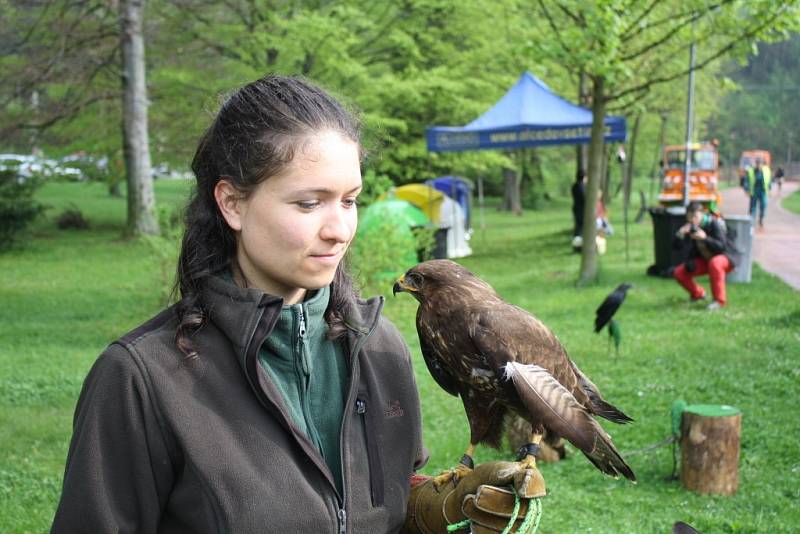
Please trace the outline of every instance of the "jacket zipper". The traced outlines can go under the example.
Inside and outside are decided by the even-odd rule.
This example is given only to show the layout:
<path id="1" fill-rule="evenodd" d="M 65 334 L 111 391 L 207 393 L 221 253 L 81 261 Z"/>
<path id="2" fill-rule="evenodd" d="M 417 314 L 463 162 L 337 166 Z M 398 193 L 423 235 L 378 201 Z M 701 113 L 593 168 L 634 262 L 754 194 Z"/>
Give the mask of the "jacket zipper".
<path id="1" fill-rule="evenodd" d="M 367 411 L 366 399 L 360 397 L 356 401 L 356 412 L 360 415 L 367 449 L 367 456 L 371 491 L 372 505 L 375 507 L 380 507 L 384 505 L 384 476 L 377 445 L 371 435 L 370 429 L 373 427 L 370 423 L 371 418 Z"/>
<path id="2" fill-rule="evenodd" d="M 252 387 L 266 409 L 274 413 L 282 423 L 287 432 L 291 434 L 291 428 L 284 423 L 289 419 L 289 415 L 276 407 L 275 403 L 268 396 L 257 382 L 253 383 L 250 377 L 254 378 L 258 376 L 257 350 L 269 334 L 272 328 L 262 330 L 262 319 L 264 315 L 264 299 L 258 307 L 262 308 L 261 316 L 256 324 L 256 328 L 250 338 L 245 353 L 247 375 Z M 346 534 L 346 520 L 345 501 L 346 488 L 343 483 L 343 492 L 340 496 L 332 480 L 331 481 L 334 497 L 337 505 L 336 522 L 339 534 Z M 298 333 L 305 335 L 305 322 L 304 317 L 301 323 L 302 329 L 298 328 Z M 321 470 L 322 466 L 315 462 Z"/>
<path id="3" fill-rule="evenodd" d="M 346 448 L 344 427 L 347 417 L 347 411 L 345 411 L 342 421 L 342 427 L 340 431 L 340 459 L 342 471 L 342 492 L 340 504 L 340 508 L 338 512 L 339 526 L 339 534 L 346 534 L 346 507 L 347 485 L 345 452 Z M 354 341 L 352 349 L 350 352 L 350 388 L 346 406 L 351 406 L 353 394 L 357 394 L 357 387 L 359 378 L 358 367 L 358 354 L 370 333 L 375 329 L 373 324 L 373 328 L 368 331 L 361 331 Z M 381 303 L 377 312 L 379 316 L 383 303 L 383 299 L 381 296 Z"/>
<path id="4" fill-rule="evenodd" d="M 298 350 L 301 361 L 303 371 L 306 377 L 310 375 L 309 369 L 304 352 L 304 340 L 306 333 L 306 323 L 302 304 L 300 304 L 298 308 L 298 317 L 299 321 L 298 332 Z"/>

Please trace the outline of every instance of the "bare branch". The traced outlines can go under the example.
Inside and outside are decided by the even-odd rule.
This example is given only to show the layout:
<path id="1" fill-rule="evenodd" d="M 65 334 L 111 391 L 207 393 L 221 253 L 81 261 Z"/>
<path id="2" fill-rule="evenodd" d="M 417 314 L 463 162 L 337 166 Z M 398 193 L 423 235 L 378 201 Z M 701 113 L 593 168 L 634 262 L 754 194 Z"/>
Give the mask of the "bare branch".
<path id="1" fill-rule="evenodd" d="M 556 6 L 569 18 L 574 21 L 577 25 L 582 26 L 582 21 L 576 14 L 571 11 L 565 6 L 560 3 L 561 2 L 556 2 Z"/>
<path id="2" fill-rule="evenodd" d="M 564 51 L 571 50 L 571 48 L 565 43 L 557 26 L 555 22 L 550 13 L 545 5 L 543 0 L 538 0 L 538 3 L 541 9 L 544 13 L 549 25 L 559 44 Z"/>
<path id="3" fill-rule="evenodd" d="M 645 8 L 636 19 L 631 22 L 626 29 L 622 32 L 621 37 L 621 42 L 626 42 L 628 39 L 628 34 L 632 29 L 637 27 L 641 21 L 645 19 L 651 12 L 660 2 L 660 0 L 652 0 L 652 2 L 647 6 Z"/>
<path id="4" fill-rule="evenodd" d="M 683 18 L 692 16 L 699 12 L 693 9 L 678 13 L 671 13 L 667 16 L 653 22 L 640 27 L 639 30 L 629 35 L 623 34 L 621 38 L 623 42 L 627 42 L 635 38 L 645 32 L 661 26 L 664 24 L 672 23 Z M 716 10 L 725 5 L 733 2 L 733 0 L 722 0 L 719 4 L 705 6 L 704 9 L 699 13 L 707 13 Z"/>
<path id="5" fill-rule="evenodd" d="M 682 29 L 686 28 L 690 24 L 704 17 L 706 13 L 697 11 L 689 18 L 684 20 L 673 27 L 667 29 L 662 36 L 636 51 L 620 58 L 622 62 L 629 61 L 644 54 L 676 37 Z"/>
<path id="6" fill-rule="evenodd" d="M 696 65 L 693 70 L 700 70 L 715 60 L 721 57 L 732 49 L 741 41 L 751 39 L 770 26 L 784 13 L 785 6 L 782 6 L 773 12 L 772 16 L 766 18 L 763 23 L 754 26 L 731 39 L 731 41 L 714 52 Z M 648 90 L 652 86 L 674 80 L 687 75 L 691 69 L 686 67 L 674 73 L 649 79 L 643 83 L 638 85 L 607 96 L 608 101 L 620 99 L 629 95 Z M 654 70 L 650 72 L 658 72 Z"/>

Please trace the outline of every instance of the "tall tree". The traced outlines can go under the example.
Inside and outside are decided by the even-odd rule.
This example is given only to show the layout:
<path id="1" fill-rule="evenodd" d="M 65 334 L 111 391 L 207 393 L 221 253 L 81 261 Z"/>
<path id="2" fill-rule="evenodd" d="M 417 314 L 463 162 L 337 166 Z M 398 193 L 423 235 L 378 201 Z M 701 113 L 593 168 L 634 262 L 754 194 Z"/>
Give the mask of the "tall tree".
<path id="1" fill-rule="evenodd" d="M 128 190 L 127 194 L 128 206 L 128 232 L 133 235 L 142 234 L 159 234 L 159 229 L 155 211 L 155 202 L 149 145 L 144 39 L 142 29 L 145 4 L 145 0 L 121 0 L 119 5 L 120 13 L 120 34 L 123 70 L 122 76 L 123 96 L 123 142 Z"/>
<path id="2" fill-rule="evenodd" d="M 593 118 L 592 137 L 589 148 L 588 179 L 586 190 L 585 220 L 593 221 L 602 170 L 604 121 L 610 103 L 625 106 L 641 98 L 658 85 L 680 79 L 688 73 L 688 66 L 676 65 L 674 57 L 685 54 L 690 42 L 696 42 L 700 53 L 695 68 L 699 70 L 724 56 L 743 55 L 758 38 L 784 38 L 783 31 L 798 26 L 798 0 L 784 2 L 729 0 L 671 0 L 584 2 L 577 0 L 538 0 L 536 11 L 540 18 L 547 21 L 550 31 L 547 38 L 532 41 L 532 48 L 539 56 L 578 72 L 585 72 L 590 82 Z M 596 278 L 599 267 L 594 246 L 583 246 L 578 284 L 592 283 Z M 596 228 L 591 224 L 585 224 L 582 241 L 588 245 L 595 242 Z"/>

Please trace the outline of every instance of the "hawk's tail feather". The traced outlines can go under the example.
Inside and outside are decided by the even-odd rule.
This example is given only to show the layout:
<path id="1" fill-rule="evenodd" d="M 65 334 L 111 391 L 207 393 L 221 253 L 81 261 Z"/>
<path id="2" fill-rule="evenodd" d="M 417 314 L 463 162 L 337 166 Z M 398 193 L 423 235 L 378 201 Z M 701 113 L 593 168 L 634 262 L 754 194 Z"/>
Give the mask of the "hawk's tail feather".
<path id="1" fill-rule="evenodd" d="M 596 385 L 589 380 L 582 372 L 575 363 L 570 360 L 570 364 L 575 374 L 581 389 L 588 398 L 591 405 L 591 412 L 595 415 L 602 417 L 610 421 L 620 424 L 630 423 L 634 420 L 617 408 L 603 399 Z"/>
<path id="2" fill-rule="evenodd" d="M 598 434 L 594 449 L 589 452 L 583 451 L 589 460 L 601 471 L 611 476 L 616 476 L 621 475 L 633 482 L 637 482 L 633 471 L 618 452 L 612 443 L 604 436 Z"/>
<path id="3" fill-rule="evenodd" d="M 590 397 L 593 413 L 610 421 L 620 424 L 624 424 L 635 421 L 633 419 L 617 408 L 599 397 Z"/>

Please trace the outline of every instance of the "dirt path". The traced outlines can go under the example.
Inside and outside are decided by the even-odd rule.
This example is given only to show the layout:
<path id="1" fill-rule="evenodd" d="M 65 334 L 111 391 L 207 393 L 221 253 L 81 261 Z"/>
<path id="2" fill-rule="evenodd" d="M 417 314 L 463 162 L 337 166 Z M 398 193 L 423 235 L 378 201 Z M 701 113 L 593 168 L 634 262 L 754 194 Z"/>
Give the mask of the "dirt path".
<path id="1" fill-rule="evenodd" d="M 800 182 L 793 181 L 783 183 L 782 193 L 778 194 L 776 185 L 768 201 L 768 205 L 763 228 L 755 228 L 753 244 L 753 259 L 765 270 L 777 276 L 796 289 L 800 289 L 800 216 L 783 209 L 780 205 L 780 200 L 800 188 Z M 729 215 L 749 215 L 749 199 L 744 191 L 739 187 L 723 190 L 723 213 Z"/>

